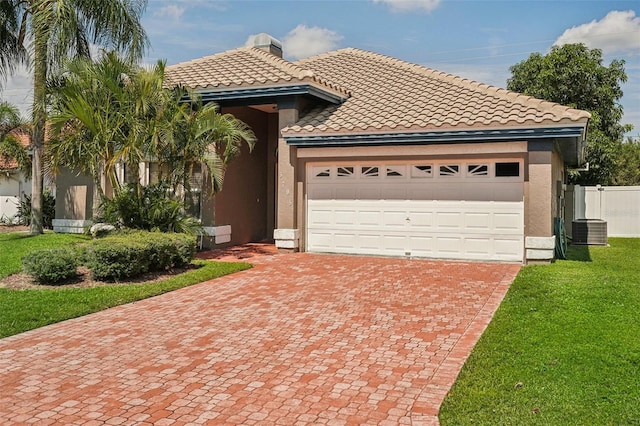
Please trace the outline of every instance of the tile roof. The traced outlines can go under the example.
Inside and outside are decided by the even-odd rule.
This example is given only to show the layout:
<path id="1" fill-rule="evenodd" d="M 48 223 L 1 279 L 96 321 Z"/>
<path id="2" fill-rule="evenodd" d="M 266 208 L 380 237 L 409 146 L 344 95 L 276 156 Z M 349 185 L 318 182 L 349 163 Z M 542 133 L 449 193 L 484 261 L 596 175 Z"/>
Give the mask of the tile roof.
<path id="1" fill-rule="evenodd" d="M 170 66 L 165 69 L 165 85 L 170 87 L 180 85 L 195 89 L 215 89 L 219 90 L 245 88 L 269 87 L 283 85 L 309 84 L 348 96 L 348 91 L 317 75 L 312 71 L 257 48 L 251 47 L 244 47 Z"/>
<path id="2" fill-rule="evenodd" d="M 262 88 L 308 84 L 340 95 L 345 101 L 339 105 L 322 104 L 305 113 L 295 125 L 283 129 L 283 134 L 290 136 L 330 134 L 359 134 L 446 131 L 508 128 L 552 127 L 570 125 L 585 125 L 590 115 L 585 112 L 455 76 L 379 54 L 352 48 L 343 49 L 294 62 L 290 62 L 255 47 L 244 47 L 167 67 L 165 85 L 170 86 L 181 85 L 206 92 L 222 92 L 229 90 Z"/>
<path id="3" fill-rule="evenodd" d="M 18 165 L 14 158 L 4 158 L 0 155 L 0 171 L 9 171 L 18 169 Z M 30 143 L 30 135 L 23 133 L 13 133 L 18 138 L 20 142 L 25 148 L 29 147 Z"/>
<path id="4" fill-rule="evenodd" d="M 584 125 L 590 117 L 589 113 L 454 76 L 379 54 L 352 48 L 347 48 L 294 62 L 296 66 L 312 70 L 314 74 L 348 89 L 353 95 L 340 105 L 320 106 L 307 113 L 294 125 L 284 129 L 282 133 L 290 136 L 312 134 L 352 134 L 500 128 L 508 127 L 517 128 L 568 125 Z"/>

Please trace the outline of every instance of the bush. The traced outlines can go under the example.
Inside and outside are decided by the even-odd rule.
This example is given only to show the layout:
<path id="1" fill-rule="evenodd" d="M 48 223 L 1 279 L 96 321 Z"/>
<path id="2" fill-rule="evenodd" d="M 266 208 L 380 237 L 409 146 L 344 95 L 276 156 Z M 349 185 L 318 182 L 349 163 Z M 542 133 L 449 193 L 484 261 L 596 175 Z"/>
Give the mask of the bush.
<path id="1" fill-rule="evenodd" d="M 86 248 L 86 265 L 92 272 L 95 279 L 104 280 L 118 280 L 134 277 L 149 271 L 162 271 L 177 267 L 182 267 L 190 263 L 195 256 L 196 244 L 196 236 L 185 234 L 176 234 L 140 231 L 122 231 L 97 240 L 93 240 Z"/>
<path id="2" fill-rule="evenodd" d="M 94 279 L 108 281 L 115 281 L 132 277 L 145 273 L 149 270 L 149 260 L 145 254 L 145 245 L 139 242 L 122 240 L 118 241 L 114 241 L 108 237 L 101 240 L 98 240 L 87 248 L 86 255 L 86 265 L 91 271 Z"/>
<path id="3" fill-rule="evenodd" d="M 77 254 L 73 249 L 67 248 L 59 248 L 57 249 L 50 249 L 38 250 L 30 253 L 23 257 L 22 261 L 25 272 L 31 275 L 41 284 L 58 284 L 76 276 L 79 263 Z"/>
<path id="4" fill-rule="evenodd" d="M 130 232 L 129 235 L 136 236 L 143 237 L 149 246 L 150 270 L 166 270 L 175 267 L 182 267 L 190 263 L 194 259 L 196 248 L 196 239 L 193 235 L 187 234 L 165 233 L 160 233 L 156 232 L 148 233 L 137 231 L 139 232 Z"/>
<path id="5" fill-rule="evenodd" d="M 195 233 L 201 229 L 200 222 L 186 212 L 182 203 L 170 198 L 169 186 L 161 182 L 147 186 L 141 186 L 134 183 L 125 185 L 117 190 L 113 198 L 103 200 L 97 220 L 119 227 L 152 231 L 186 233 Z"/>
<path id="6" fill-rule="evenodd" d="M 45 189 L 43 193 L 43 227 L 47 229 L 52 229 L 53 227 L 52 222 L 55 217 L 55 198 L 49 189 Z M 15 216 L 19 224 L 29 226 L 31 221 L 31 204 L 32 196 L 24 194 L 18 205 L 17 212 Z"/>

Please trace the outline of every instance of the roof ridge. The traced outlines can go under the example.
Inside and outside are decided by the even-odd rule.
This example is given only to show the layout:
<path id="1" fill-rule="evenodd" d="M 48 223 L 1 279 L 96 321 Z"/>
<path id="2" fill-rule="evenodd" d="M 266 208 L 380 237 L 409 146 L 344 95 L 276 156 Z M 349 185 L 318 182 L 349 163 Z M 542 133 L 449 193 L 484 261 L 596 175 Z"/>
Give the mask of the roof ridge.
<path id="1" fill-rule="evenodd" d="M 558 103 L 545 100 L 522 94 L 503 88 L 491 85 L 430 68 L 430 67 L 410 62 L 386 55 L 357 48 L 350 47 L 328 52 L 308 58 L 298 62 L 314 61 L 326 57 L 333 56 L 343 53 L 353 53 L 359 56 L 380 59 L 397 66 L 410 71 L 456 85 L 460 87 L 478 90 L 486 94 L 496 96 L 512 102 L 519 103 L 523 105 L 532 104 L 537 104 L 541 109 L 559 113 L 567 113 L 572 115 L 576 118 L 587 118 L 591 116 L 588 112 L 565 106 Z"/>
<path id="2" fill-rule="evenodd" d="M 294 74 L 298 79 L 302 80 L 307 77 L 317 79 L 317 77 L 313 71 L 302 67 L 290 61 L 284 59 L 258 48 L 251 46 L 247 47 L 244 47 L 233 49 L 237 51 L 246 51 L 264 60 L 274 66 L 276 66 L 283 71 Z"/>
<path id="3" fill-rule="evenodd" d="M 166 68 L 179 68 L 186 65 L 197 64 L 210 61 L 215 58 L 219 58 L 242 52 L 246 52 L 251 54 L 254 56 L 264 60 L 272 65 L 277 67 L 286 72 L 291 73 L 299 79 L 303 79 L 306 77 L 315 77 L 313 71 L 301 67 L 291 62 L 267 52 L 252 46 L 245 46 L 228 50 L 210 55 L 181 62 L 169 66 Z"/>

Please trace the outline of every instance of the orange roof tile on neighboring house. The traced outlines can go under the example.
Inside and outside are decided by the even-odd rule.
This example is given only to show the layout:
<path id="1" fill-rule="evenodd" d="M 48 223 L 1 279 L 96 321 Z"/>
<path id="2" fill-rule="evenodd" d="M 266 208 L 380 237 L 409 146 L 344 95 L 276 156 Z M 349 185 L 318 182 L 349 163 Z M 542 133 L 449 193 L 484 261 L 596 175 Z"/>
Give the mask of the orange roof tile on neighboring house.
<path id="1" fill-rule="evenodd" d="M 231 89 L 265 87 L 306 83 L 348 96 L 348 91 L 317 75 L 312 71 L 278 57 L 255 47 L 244 47 L 166 67 L 165 78 L 165 85 L 170 87 L 180 85 L 195 89 Z"/>
<path id="2" fill-rule="evenodd" d="M 590 117 L 589 113 L 454 76 L 386 56 L 353 48 L 347 48 L 294 62 L 296 66 L 312 70 L 314 74 L 349 90 L 352 96 L 340 105 L 320 106 L 307 113 L 293 126 L 283 129 L 283 133 L 288 135 L 341 134 L 358 134 L 388 132 L 400 132 L 503 128 L 510 127 L 515 128 L 585 124 Z"/>
<path id="3" fill-rule="evenodd" d="M 0 171 L 12 171 L 18 169 L 18 163 L 13 158 L 7 159 L 0 156 Z M 13 135 L 17 137 L 24 148 L 28 148 L 30 144 L 30 136 L 25 133 L 14 132 Z"/>

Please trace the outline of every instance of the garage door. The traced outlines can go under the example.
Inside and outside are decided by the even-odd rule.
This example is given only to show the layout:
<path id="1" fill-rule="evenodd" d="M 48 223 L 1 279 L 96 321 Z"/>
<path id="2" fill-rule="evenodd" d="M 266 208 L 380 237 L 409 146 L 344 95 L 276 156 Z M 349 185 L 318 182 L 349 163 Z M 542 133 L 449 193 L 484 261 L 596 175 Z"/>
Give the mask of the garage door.
<path id="1" fill-rule="evenodd" d="M 522 261 L 524 243 L 523 163 L 520 159 L 508 160 L 482 160 L 429 162 L 347 163 L 312 163 L 307 165 L 307 220 L 306 251 L 317 252 L 480 260 Z"/>

